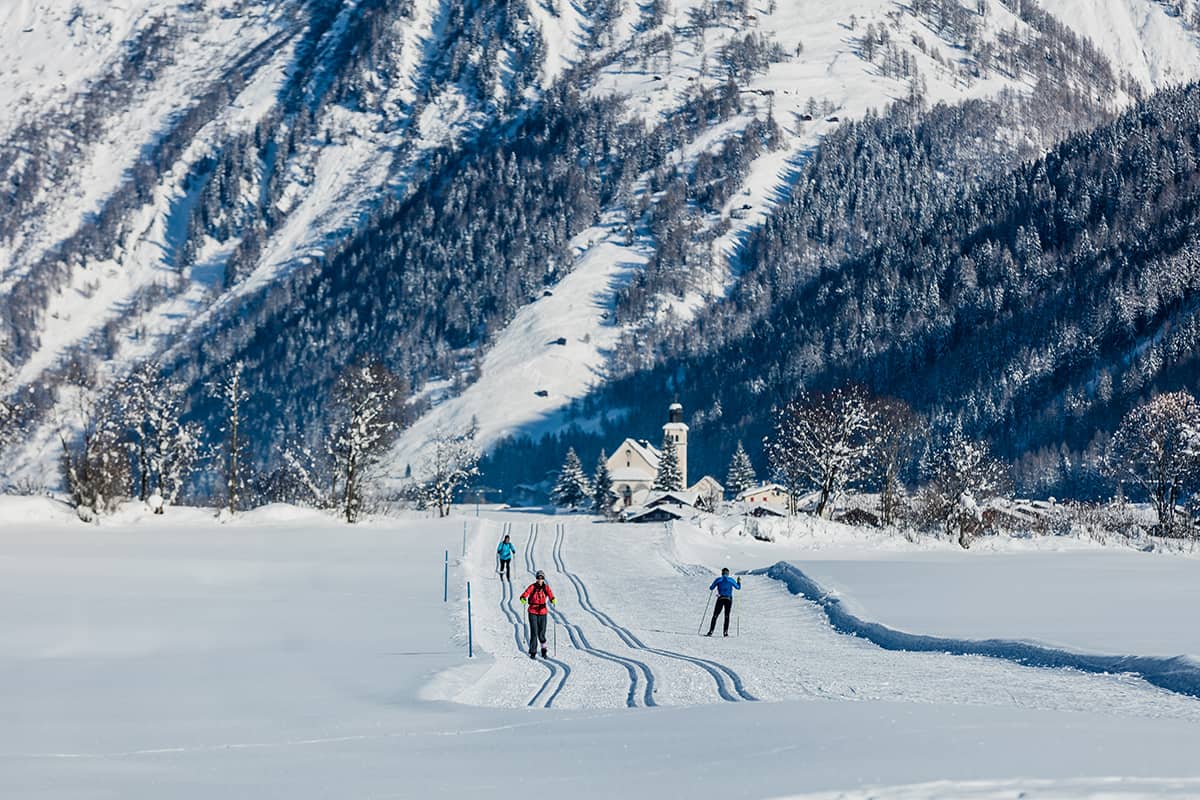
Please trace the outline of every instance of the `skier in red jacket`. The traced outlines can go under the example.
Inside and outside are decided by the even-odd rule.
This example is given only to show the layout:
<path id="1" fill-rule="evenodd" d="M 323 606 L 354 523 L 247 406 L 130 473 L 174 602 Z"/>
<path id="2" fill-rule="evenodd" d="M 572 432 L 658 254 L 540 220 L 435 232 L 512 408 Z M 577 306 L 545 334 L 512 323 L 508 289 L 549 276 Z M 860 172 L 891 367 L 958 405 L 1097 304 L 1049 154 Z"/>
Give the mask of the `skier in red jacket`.
<path id="1" fill-rule="evenodd" d="M 555 604 L 555 597 L 550 587 L 545 581 L 544 571 L 537 570 L 535 582 L 526 588 L 520 597 L 522 604 L 528 603 L 528 613 L 530 630 L 529 643 L 529 658 L 536 658 L 537 642 L 541 642 L 541 654 L 543 658 L 547 657 L 546 637 L 548 604 Z"/>

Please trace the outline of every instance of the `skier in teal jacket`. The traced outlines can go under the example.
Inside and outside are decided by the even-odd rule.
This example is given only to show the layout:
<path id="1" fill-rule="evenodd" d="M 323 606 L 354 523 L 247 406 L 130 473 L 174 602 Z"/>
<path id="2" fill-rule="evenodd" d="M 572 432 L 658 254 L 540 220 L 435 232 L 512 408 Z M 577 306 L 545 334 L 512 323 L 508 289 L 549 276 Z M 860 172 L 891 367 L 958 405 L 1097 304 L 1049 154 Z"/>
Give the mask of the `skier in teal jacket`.
<path id="1" fill-rule="evenodd" d="M 497 549 L 497 554 L 499 561 L 499 566 L 498 570 L 503 579 L 506 576 L 509 582 L 511 582 L 511 560 L 516 550 L 510 540 L 510 536 L 506 534 Z"/>
<path id="2" fill-rule="evenodd" d="M 721 576 L 713 581 L 710 587 L 710 592 L 715 588 L 718 592 L 718 597 L 710 623 L 710 628 L 705 636 L 712 636 L 720 613 L 724 609 L 724 636 L 728 636 L 733 593 L 735 589 L 740 590 L 740 578 L 736 579 L 729 577 L 729 568 L 723 568 Z"/>

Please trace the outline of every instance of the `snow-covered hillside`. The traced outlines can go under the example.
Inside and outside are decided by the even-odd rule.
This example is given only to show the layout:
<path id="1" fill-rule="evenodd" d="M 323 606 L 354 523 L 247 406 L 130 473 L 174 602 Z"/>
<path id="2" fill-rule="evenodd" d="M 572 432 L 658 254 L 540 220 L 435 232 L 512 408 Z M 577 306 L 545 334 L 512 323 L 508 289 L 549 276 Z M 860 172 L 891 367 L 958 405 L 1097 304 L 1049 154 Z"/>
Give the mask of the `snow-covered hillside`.
<path id="1" fill-rule="evenodd" d="M 862 57 L 859 39 L 869 24 L 895 28 L 894 38 L 913 52 L 930 104 L 989 96 L 1007 86 L 1026 92 L 1030 85 L 998 75 L 976 81 L 957 71 L 953 43 L 939 39 L 926 22 L 903 13 L 902 4 L 864 0 L 832 4 L 818 0 L 800 0 L 757 8 L 746 28 L 769 35 L 795 56 L 754 77 L 745 87 L 756 104 L 750 114 L 762 114 L 769 108 L 784 129 L 784 146 L 758 158 L 740 191 L 726 205 L 722 215 L 730 227 L 713 245 L 713 267 L 685 299 L 665 299 L 658 313 L 672 321 L 682 321 L 707 298 L 720 297 L 737 277 L 729 262 L 748 229 L 759 223 L 804 158 L 831 127 L 906 96 L 911 81 L 884 75 L 882 69 Z M 534 301 L 502 332 L 484 360 L 480 379 L 458 396 L 441 403 L 403 434 L 393 458 L 397 473 L 421 463 L 420 453 L 438 431 L 463 430 L 476 423 L 480 444 L 486 448 L 516 432 L 535 437 L 566 425 L 570 404 L 606 378 L 606 366 L 625 329 L 613 323 L 614 287 L 621 285 L 653 255 L 654 241 L 625 244 L 617 213 L 578 237 L 575 270 L 550 295 Z M 1053 0 L 1042 5 L 1083 36 L 1091 38 L 1118 71 L 1147 91 L 1200 77 L 1200 38 L 1160 4 L 1146 0 L 1111 0 L 1099 6 Z M 633 110 L 652 116 L 668 112 L 679 90 L 702 78 L 700 69 L 722 43 L 740 32 L 722 29 L 704 48 L 677 47 L 669 59 L 648 70 L 608 66 L 601 88 L 631 96 Z M 983 35 L 992 36 L 1023 24 L 1000 3 L 982 3 L 988 9 Z M 721 142 L 736 122 L 677 153 L 683 163 Z M 937 62 L 914 47 L 917 39 L 927 39 L 948 58 Z M 829 110 L 805 121 L 812 99 Z M 678 18 L 701 3 L 679 2 Z M 566 347 L 550 344 L 565 337 Z"/>
<path id="2" fill-rule="evenodd" d="M 237 328 L 247 309 L 288 302 L 274 291 L 289 274 L 319 262 L 363 228 L 386 200 L 408 196 L 446 149 L 524 115 L 547 88 L 585 62 L 593 72 L 590 93 L 627 97 L 627 115 L 657 125 L 695 97 L 699 86 L 715 90 L 736 74 L 743 108 L 665 154 L 666 162 L 685 168 L 739 136 L 753 120 L 773 119 L 783 134 L 776 147 L 757 156 L 718 212 L 701 217 L 684 291 L 653 300 L 647 317 L 617 320 L 614 295 L 654 258 L 659 241 L 624 229 L 630 202 L 656 202 L 649 173 L 597 214 L 597 224 L 574 235 L 570 271 L 553 288 L 470 345 L 484 352 L 477 382 L 436 406 L 403 436 L 392 460 L 396 475 L 413 464 L 435 428 L 462 428 L 475 419 L 485 448 L 518 429 L 532 434 L 559 426 L 570 403 L 605 378 L 621 337 L 640 324 L 675 324 L 734 285 L 738 244 L 761 221 L 807 153 L 837 124 L 906 97 L 935 103 L 1033 88 L 1028 76 L 982 65 L 968 52 L 957 25 L 966 20 L 974 43 L 1038 43 L 1040 34 L 1000 0 L 951 6 L 962 19 L 939 18 L 943 4 L 902 4 L 887 0 L 714 2 L 710 0 L 554 2 L 524 0 L 504 5 L 504 14 L 462 0 L 415 0 L 398 4 L 224 0 L 204 4 L 25 0 L 0 9 L 0 98 L 12 112 L 0 121 L 0 172 L 9 184 L 0 239 L 0 396 L 27 398 L 31 423 L 2 463 L 10 478 L 37 485 L 56 482 L 56 435 L 73 392 L 57 390 L 65 382 L 100 393 L 148 357 L 202 371 L 262 332 Z M 1117 84 L 1148 89 L 1200 75 L 1200 52 L 1191 5 L 1111 0 L 1084 13 L 1070 0 L 1048 0 L 1043 5 L 1110 59 Z M 464 355 L 446 353 L 441 374 L 420 373 L 419 379 L 459 380 Z M 1118 107 L 1131 96 L 1121 89 L 1103 102 Z"/>
<path id="3" fill-rule="evenodd" d="M 221 522 L 204 509 L 174 508 L 158 517 L 132 505 L 95 527 L 45 498 L 1 498 L 0 505 L 0 673 L 7 685 L 0 794 L 11 797 L 209 798 L 215 795 L 269 797 L 519 797 L 537 794 L 581 798 L 715 795 L 736 797 L 971 798 L 1194 797 L 1200 784 L 1192 751 L 1200 723 L 1197 698 L 1158 687 L 1134 674 L 1092 674 L 1074 669 L 1024 666 L 1006 658 L 893 650 L 834 627 L 820 602 L 765 574 L 743 574 L 730 637 L 696 635 L 710 609 L 708 584 L 721 565 L 751 572 L 784 560 L 800 568 L 836 568 L 847 606 L 887 567 L 903 560 L 920 565 L 930 586 L 956 587 L 962 568 L 986 580 L 953 597 L 962 639 L 1004 635 L 1038 640 L 1044 631 L 1025 605 L 1000 602 L 1021 573 L 1007 558 L 1070 578 L 1062 587 L 1089 599 L 1111 597 L 1113 577 L 1141 617 L 1098 618 L 1085 604 L 1039 592 L 1044 613 L 1091 626 L 1089 648 L 1136 655 L 1131 643 L 1178 656 L 1179 672 L 1197 668 L 1186 635 L 1161 613 L 1160 592 L 1166 586 L 1188 608 L 1197 601 L 1196 558 L 1100 547 L 1060 537 L 996 542 L 997 552 L 963 551 L 951 543 L 911 542 L 822 523 L 773 544 L 690 526 L 596 524 L 590 517 L 491 509 L 445 520 L 382 517 L 349 527 L 317 512 L 276 504 Z M 556 597 L 546 659 L 525 657 L 525 612 L 516 599 L 536 568 L 544 569 Z M 951 603 L 929 590 L 907 599 L 903 615 L 912 633 L 939 632 Z M 495 575 L 494 548 L 505 530 L 517 545 L 511 585 Z"/>

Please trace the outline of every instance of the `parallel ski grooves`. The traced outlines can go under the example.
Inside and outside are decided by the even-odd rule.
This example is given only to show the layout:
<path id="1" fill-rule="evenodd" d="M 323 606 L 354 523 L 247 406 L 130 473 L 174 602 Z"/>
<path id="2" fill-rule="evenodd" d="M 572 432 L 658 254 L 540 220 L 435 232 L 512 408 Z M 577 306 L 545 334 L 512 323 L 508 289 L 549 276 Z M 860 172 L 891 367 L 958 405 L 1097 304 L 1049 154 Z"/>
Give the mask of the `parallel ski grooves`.
<path id="1" fill-rule="evenodd" d="M 571 671 L 570 667 L 566 663 L 555 658 L 542 659 L 543 664 L 551 669 L 551 674 L 527 705 L 532 706 L 536 705 L 550 686 L 558 676 L 557 684 L 544 703 L 542 707 L 551 708 L 553 702 L 564 687 Z M 531 552 L 537 537 L 537 524 L 532 524 L 529 538 L 524 554 L 525 566 L 531 578 L 535 575 L 536 567 Z M 512 593 L 509 597 L 510 609 L 512 601 Z"/>
<path id="2" fill-rule="evenodd" d="M 656 690 L 654 673 L 647 663 L 635 659 L 619 657 L 605 651 L 599 651 L 589 647 L 597 654 L 619 662 L 628 670 L 631 681 L 630 693 L 627 703 L 632 708 L 635 704 L 634 700 L 638 686 L 638 670 L 644 678 L 644 687 L 643 702 L 645 706 L 652 707 L 657 705 L 653 695 Z M 567 571 L 561 555 L 562 542 L 565 535 L 565 526 L 556 524 L 556 535 L 552 553 L 557 571 L 567 577 L 574 585 L 582 607 L 594 616 L 594 612 L 584 601 L 584 595 L 579 589 L 576 578 Z"/>
<path id="3" fill-rule="evenodd" d="M 508 622 L 514 626 L 514 639 L 517 647 L 527 652 L 524 641 L 524 629 L 519 616 L 512 605 L 512 588 L 510 580 L 505 580 L 503 575 L 500 580 L 502 592 L 500 602 L 500 607 Z M 511 523 L 505 522 L 503 526 L 503 535 L 511 535 Z"/>
<path id="4" fill-rule="evenodd" d="M 639 686 L 639 669 L 647 676 L 643 702 L 647 707 L 656 706 L 653 696 L 654 686 L 653 674 L 646 665 L 631 659 L 617 655 L 609 651 L 592 646 L 582 629 L 577 625 L 570 622 L 565 613 L 551 606 L 550 613 L 555 620 L 565 627 L 572 644 L 575 648 L 595 657 L 619 665 L 625 669 L 629 677 L 630 685 L 626 700 L 627 707 L 636 708 Z M 533 555 L 531 545 L 529 558 L 536 570 L 536 559 Z M 535 534 L 532 542 L 536 542 L 536 530 L 539 526 L 535 523 Z M 558 545 L 558 540 L 556 536 L 555 549 Z"/>
<path id="5" fill-rule="evenodd" d="M 628 629 L 618 624 L 593 604 L 585 582 L 575 574 L 567 571 L 561 553 L 561 543 L 559 543 L 558 561 L 565 574 L 576 587 L 583 607 L 604 625 L 614 631 L 629 647 L 692 664 L 704 670 L 713 678 L 719 695 L 725 700 L 732 702 L 740 700 L 755 701 L 758 699 L 747 691 L 741 678 L 734 670 L 717 662 L 668 650 L 648 646 Z M 732 693 L 727 682 L 732 683 L 733 689 Z M 563 534 L 565 539 L 565 528 Z"/>

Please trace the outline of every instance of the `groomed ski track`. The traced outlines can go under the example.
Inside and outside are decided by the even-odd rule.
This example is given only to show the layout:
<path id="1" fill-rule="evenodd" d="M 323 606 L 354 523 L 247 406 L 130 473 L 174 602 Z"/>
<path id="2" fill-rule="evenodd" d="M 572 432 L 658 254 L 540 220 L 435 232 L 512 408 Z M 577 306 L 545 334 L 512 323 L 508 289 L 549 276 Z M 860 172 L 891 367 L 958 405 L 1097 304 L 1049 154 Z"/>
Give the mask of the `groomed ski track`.
<path id="1" fill-rule="evenodd" d="M 644 664 L 620 657 L 610 652 L 593 647 L 588 640 L 582 628 L 570 622 L 564 613 L 556 608 L 556 603 L 550 606 L 550 613 L 554 621 L 567 630 L 572 646 L 590 656 L 620 665 L 627 672 L 630 684 L 626 700 L 627 707 L 636 707 L 639 684 L 639 668 L 645 676 L 645 692 L 643 703 L 647 706 L 654 706 L 653 691 L 653 674 Z M 531 527 L 530 535 L 526 549 L 526 557 L 527 569 L 532 577 L 536 574 L 537 564 L 534 552 L 540 529 L 536 522 Z"/>
<path id="2" fill-rule="evenodd" d="M 512 512 L 480 524 L 470 550 L 471 570 L 495 578 L 495 547 L 505 531 L 524 528 L 528 533 L 519 544 L 527 575 L 501 590 L 501 614 L 486 603 L 476 613 L 476 646 L 493 659 L 477 680 L 446 698 L 474 705 L 574 708 L 622 708 L 804 699 L 881 700 L 1064 710 L 1200 720 L 1200 702 L 1151 683 L 1138 674 L 1097 674 L 1068 663 L 1038 666 L 970 652 L 956 655 L 951 648 L 889 649 L 863 637 L 862 630 L 831 624 L 826 608 L 761 570 L 745 575 L 733 609 L 740 618 L 740 636 L 706 638 L 697 634 L 698 622 L 706 626 L 708 585 L 722 566 L 756 569 L 754 564 L 706 564 L 701 567 L 680 563 L 670 527 L 597 523 L 582 517 L 559 518 Z M 551 618 L 565 640 L 555 657 L 534 666 L 527 657 L 527 621 L 515 601 L 541 564 L 557 597 Z"/>
<path id="3" fill-rule="evenodd" d="M 746 691 L 742 681 L 735 671 L 724 665 L 713 661 L 646 645 L 627 628 L 618 624 L 609 616 L 595 607 L 591 600 L 587 585 L 575 574 L 567 570 L 562 554 L 563 541 L 566 534 L 566 526 L 559 523 L 557 527 L 554 548 L 554 556 L 559 569 L 574 585 L 582 607 L 605 627 L 611 630 L 629 647 L 695 665 L 707 672 L 714 680 L 719 697 L 727 701 L 748 700 L 752 701 L 758 699 Z"/>

